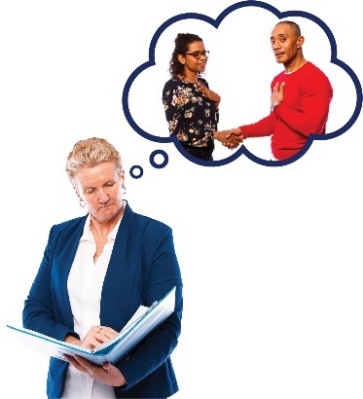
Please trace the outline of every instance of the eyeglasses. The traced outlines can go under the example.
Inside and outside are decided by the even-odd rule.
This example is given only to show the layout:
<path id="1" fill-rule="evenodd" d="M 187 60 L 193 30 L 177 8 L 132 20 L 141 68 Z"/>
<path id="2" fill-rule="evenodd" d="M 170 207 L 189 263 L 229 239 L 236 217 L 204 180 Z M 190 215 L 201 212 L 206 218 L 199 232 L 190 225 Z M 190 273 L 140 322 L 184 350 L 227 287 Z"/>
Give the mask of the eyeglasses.
<path id="1" fill-rule="evenodd" d="M 202 50 L 204 51 L 196 51 L 192 53 L 185 53 L 186 55 L 190 55 L 194 57 L 195 59 L 199 59 L 202 56 L 208 57 L 210 53 L 210 51 L 206 50 Z"/>

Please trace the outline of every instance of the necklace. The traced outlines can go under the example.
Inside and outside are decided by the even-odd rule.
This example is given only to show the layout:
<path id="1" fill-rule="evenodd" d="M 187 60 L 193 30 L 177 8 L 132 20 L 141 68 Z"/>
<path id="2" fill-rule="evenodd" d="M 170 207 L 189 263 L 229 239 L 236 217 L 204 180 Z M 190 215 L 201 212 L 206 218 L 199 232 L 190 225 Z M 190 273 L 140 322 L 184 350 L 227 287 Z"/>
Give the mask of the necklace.
<path id="1" fill-rule="evenodd" d="M 124 213 L 126 203 L 123 200 L 122 206 L 120 210 L 119 216 L 116 221 L 116 223 L 112 225 L 107 233 L 107 235 L 100 230 L 95 229 L 92 219 L 90 219 L 90 221 L 89 228 L 94 238 L 96 247 L 96 251 L 94 253 L 93 257 L 94 263 L 96 262 L 98 258 L 102 255 L 104 248 L 108 241 L 108 236 L 112 230 L 122 217 Z"/>
<path id="2" fill-rule="evenodd" d="M 198 83 L 199 79 L 198 78 L 198 76 L 196 80 L 194 79 L 187 78 L 185 75 L 184 77 L 181 75 L 176 75 L 176 77 L 186 83 L 194 84 L 194 85 Z"/>
<path id="3" fill-rule="evenodd" d="M 94 253 L 93 258 L 94 263 L 96 262 L 98 258 L 103 253 L 104 245 L 107 243 L 103 242 L 100 242 L 99 235 L 95 229 L 94 230 L 94 226 L 91 219 L 89 227 L 92 233 L 95 241 L 96 249 Z"/>

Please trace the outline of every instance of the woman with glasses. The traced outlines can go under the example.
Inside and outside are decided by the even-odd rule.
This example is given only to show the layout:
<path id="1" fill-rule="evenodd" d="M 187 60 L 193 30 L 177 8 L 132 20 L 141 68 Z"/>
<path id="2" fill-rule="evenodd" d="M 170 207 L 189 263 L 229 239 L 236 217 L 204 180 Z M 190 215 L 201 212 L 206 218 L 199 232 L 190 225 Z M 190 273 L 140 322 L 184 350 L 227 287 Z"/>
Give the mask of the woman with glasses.
<path id="1" fill-rule="evenodd" d="M 200 76 L 205 70 L 209 53 L 204 46 L 203 40 L 198 35 L 187 33 L 179 33 L 175 40 L 175 47 L 170 62 L 169 71 L 172 77 L 166 83 L 163 89 L 162 99 L 169 128 L 170 135 L 176 135 L 183 148 L 194 157 L 204 160 L 213 160 L 214 138 L 220 141 L 228 148 L 236 148 L 240 142 L 240 137 L 232 135 L 227 141 L 225 132 L 217 132 L 217 125 L 219 117 L 218 109 L 221 98 L 218 94 L 210 89 L 208 82 Z"/>

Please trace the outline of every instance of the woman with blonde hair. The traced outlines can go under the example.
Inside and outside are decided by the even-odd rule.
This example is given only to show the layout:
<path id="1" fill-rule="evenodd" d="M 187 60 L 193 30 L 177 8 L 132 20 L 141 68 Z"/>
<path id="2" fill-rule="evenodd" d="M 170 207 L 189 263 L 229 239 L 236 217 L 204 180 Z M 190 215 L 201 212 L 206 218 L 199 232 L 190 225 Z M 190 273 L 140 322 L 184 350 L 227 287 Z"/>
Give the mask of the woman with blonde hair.
<path id="1" fill-rule="evenodd" d="M 172 229 L 165 224 L 134 212 L 123 198 L 125 176 L 119 152 L 105 139 L 93 137 L 76 143 L 67 158 L 66 171 L 82 207 L 87 210 L 87 215 L 55 225 L 51 228 L 48 241 L 41 264 L 24 305 L 23 316 L 24 327 L 66 342 L 86 348 L 95 348 L 116 335 L 125 325 L 140 305 L 149 306 L 176 286 L 175 312 L 153 331 L 125 357 L 114 364 L 106 363 L 100 366 L 91 363 L 82 357 L 65 355 L 65 361 L 51 357 L 47 383 L 47 398 L 166 398 L 177 392 L 178 388 L 170 357 L 177 344 L 181 329 L 182 303 L 182 280 L 173 242 Z"/>

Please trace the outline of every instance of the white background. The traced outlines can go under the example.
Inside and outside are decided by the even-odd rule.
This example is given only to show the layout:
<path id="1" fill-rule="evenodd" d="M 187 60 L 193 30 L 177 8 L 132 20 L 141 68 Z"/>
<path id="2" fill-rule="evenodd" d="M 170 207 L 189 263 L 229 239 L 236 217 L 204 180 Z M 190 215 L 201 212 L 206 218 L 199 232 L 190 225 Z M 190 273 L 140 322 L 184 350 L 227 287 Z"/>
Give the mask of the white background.
<path id="1" fill-rule="evenodd" d="M 227 165 L 219 167 L 202 167 L 183 158 L 172 144 L 160 144 L 144 139 L 132 130 L 124 117 L 121 101 L 123 87 L 130 74 L 147 59 L 150 41 L 159 26 L 173 16 L 187 12 L 197 12 L 215 18 L 235 1 L 146 1 L 15 1 L 0 5 L 0 116 L 1 148 L 2 269 L 0 308 L 2 360 L 1 365 L 1 397 L 44 399 L 48 358 L 24 347 L 6 331 L 5 324 L 20 325 L 23 303 L 40 263 L 50 227 L 54 224 L 84 214 L 64 172 L 65 160 L 75 141 L 92 136 L 103 136 L 120 149 L 127 172 L 136 163 L 145 168 L 143 177 L 136 180 L 127 173 L 127 198 L 134 210 L 163 221 L 173 228 L 176 248 L 183 276 L 185 309 L 179 345 L 172 356 L 180 388 L 174 399 L 204 398 L 285 399 L 362 398 L 363 349 L 362 230 L 362 116 L 346 134 L 334 139 L 316 142 L 301 159 L 289 165 L 273 168 L 254 163 L 244 156 Z M 175 35 L 179 30 L 200 34 L 211 53 L 206 77 L 212 88 L 222 95 L 220 129 L 256 121 L 267 114 L 269 103 L 269 82 L 281 67 L 275 64 L 269 45 L 270 30 L 277 21 L 274 15 L 258 8 L 234 12 L 217 30 L 204 23 L 190 20 L 173 25 L 161 36 L 156 49 L 157 65 L 139 76 L 130 93 L 130 109 L 139 126 L 157 136 L 167 136 L 160 91 L 168 77 L 167 70 Z M 350 66 L 361 79 L 363 69 L 360 54 L 361 19 L 356 1 L 323 1 L 318 2 L 271 0 L 270 4 L 282 11 L 303 10 L 323 20 L 333 32 L 338 46 L 338 57 Z M 305 56 L 325 70 L 333 82 L 334 92 L 328 131 L 342 127 L 352 114 L 356 99 L 352 83 L 342 71 L 330 65 L 329 42 L 321 29 L 307 20 L 296 19 L 303 27 Z M 149 154 L 156 149 L 163 149 L 169 154 L 169 163 L 164 169 L 154 169 L 149 162 Z M 268 157 L 269 140 L 251 139 L 246 144 L 258 157 Z M 216 159 L 232 154 L 217 143 Z"/>

